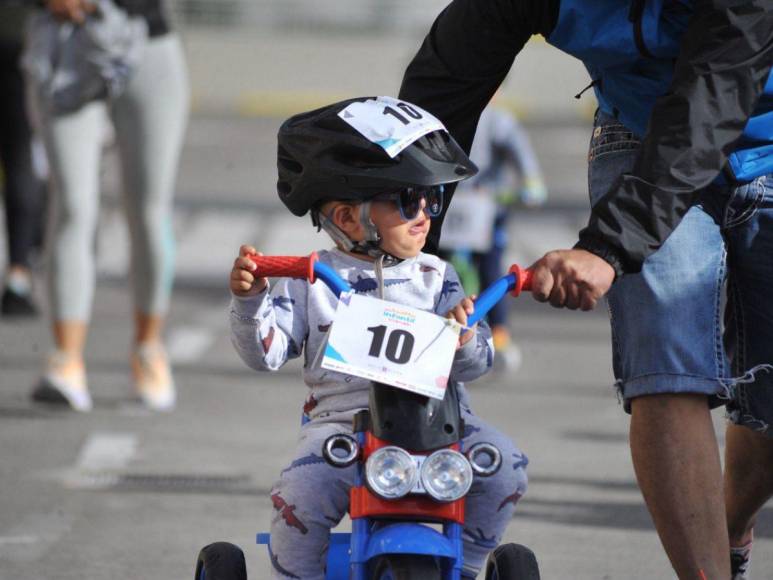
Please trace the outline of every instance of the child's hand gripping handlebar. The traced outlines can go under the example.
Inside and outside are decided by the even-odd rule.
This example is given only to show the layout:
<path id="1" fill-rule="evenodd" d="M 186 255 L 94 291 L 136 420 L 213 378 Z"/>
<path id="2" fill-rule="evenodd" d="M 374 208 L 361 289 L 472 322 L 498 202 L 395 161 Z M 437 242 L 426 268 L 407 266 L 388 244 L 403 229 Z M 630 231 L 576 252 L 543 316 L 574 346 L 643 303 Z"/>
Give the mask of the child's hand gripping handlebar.
<path id="1" fill-rule="evenodd" d="M 308 256 L 248 256 L 258 266 L 254 273 L 255 277 L 282 277 L 305 278 L 313 284 L 318 277 L 338 296 L 343 292 L 348 292 L 352 288 L 335 271 L 326 264 L 319 261 L 317 254 L 314 252 Z M 467 322 L 470 327 L 486 316 L 489 310 L 509 292 L 514 296 L 518 296 L 523 290 L 531 291 L 532 271 L 513 264 L 508 273 L 483 291 L 475 302 L 475 309 Z"/>

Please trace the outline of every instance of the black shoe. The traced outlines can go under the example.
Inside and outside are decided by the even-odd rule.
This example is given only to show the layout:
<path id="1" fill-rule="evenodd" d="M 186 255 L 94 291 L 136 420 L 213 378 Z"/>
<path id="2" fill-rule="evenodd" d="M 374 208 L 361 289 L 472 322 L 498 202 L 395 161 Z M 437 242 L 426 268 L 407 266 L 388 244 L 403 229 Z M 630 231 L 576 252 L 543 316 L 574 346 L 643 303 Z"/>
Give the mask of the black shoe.
<path id="1" fill-rule="evenodd" d="M 7 287 L 6 287 L 0 299 L 0 312 L 3 316 L 16 317 L 33 317 L 38 315 L 38 310 L 32 299 L 31 295 L 20 294 Z"/>

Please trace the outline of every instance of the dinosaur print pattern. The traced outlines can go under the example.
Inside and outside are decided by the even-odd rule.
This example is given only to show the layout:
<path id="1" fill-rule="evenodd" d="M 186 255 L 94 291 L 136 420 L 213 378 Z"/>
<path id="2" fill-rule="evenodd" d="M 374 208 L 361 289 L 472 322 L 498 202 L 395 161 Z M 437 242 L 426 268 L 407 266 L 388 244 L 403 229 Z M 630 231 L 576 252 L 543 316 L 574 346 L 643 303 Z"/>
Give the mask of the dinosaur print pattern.
<path id="1" fill-rule="evenodd" d="M 516 470 L 520 468 L 525 469 L 529 463 L 529 459 L 525 454 L 521 453 L 522 454 L 513 453 L 512 455 L 515 460 L 513 465 L 513 469 Z"/>
<path id="2" fill-rule="evenodd" d="M 463 438 L 465 439 L 472 435 L 473 434 L 481 431 L 481 428 L 473 425 L 469 423 L 465 422 L 464 427 Z"/>
<path id="3" fill-rule="evenodd" d="M 290 305 L 295 305 L 295 299 L 285 296 L 280 295 L 272 297 L 272 306 L 275 308 L 280 308 L 288 312 L 292 312 Z"/>
<path id="4" fill-rule="evenodd" d="M 307 398 L 304 404 L 303 409 L 303 413 L 308 416 L 311 412 L 319 403 L 312 392 Z"/>
<path id="5" fill-rule="evenodd" d="M 516 492 L 504 498 L 497 509 L 497 511 L 501 511 L 504 507 L 510 503 L 516 505 L 521 498 L 523 494 L 517 490 Z"/>
<path id="6" fill-rule="evenodd" d="M 476 528 L 475 531 L 465 528 L 463 534 L 471 540 L 475 545 L 491 550 L 495 548 L 498 543 L 496 534 L 489 537 L 487 537 L 481 528 Z"/>
<path id="7" fill-rule="evenodd" d="M 271 495 L 271 498 L 274 509 L 279 512 L 282 518 L 285 522 L 287 526 L 298 529 L 304 535 L 308 533 L 308 528 L 303 523 L 295 514 L 296 505 L 287 503 L 278 492 Z"/>
<path id="8" fill-rule="evenodd" d="M 264 352 L 268 353 L 272 345 L 275 334 L 275 327 L 271 326 L 268 333 L 265 337 L 261 337 L 261 344 L 263 348 Z"/>
<path id="9" fill-rule="evenodd" d="M 458 281 L 448 280 L 444 280 L 440 294 L 439 300 L 441 301 L 448 296 L 456 292 L 460 284 Z"/>
<path id="10" fill-rule="evenodd" d="M 357 280 L 349 280 L 349 283 L 352 288 L 357 294 L 361 294 L 376 291 L 378 288 L 378 280 L 375 278 L 367 277 L 357 274 Z M 410 278 L 400 278 L 396 279 L 384 279 L 384 286 L 387 287 L 398 284 L 403 284 L 410 281 Z"/>
<path id="11" fill-rule="evenodd" d="M 323 457 L 322 457 L 313 453 L 308 455 L 292 461 L 289 467 L 288 467 L 280 472 L 283 474 L 299 467 L 311 465 L 322 464 L 327 464 Z"/>

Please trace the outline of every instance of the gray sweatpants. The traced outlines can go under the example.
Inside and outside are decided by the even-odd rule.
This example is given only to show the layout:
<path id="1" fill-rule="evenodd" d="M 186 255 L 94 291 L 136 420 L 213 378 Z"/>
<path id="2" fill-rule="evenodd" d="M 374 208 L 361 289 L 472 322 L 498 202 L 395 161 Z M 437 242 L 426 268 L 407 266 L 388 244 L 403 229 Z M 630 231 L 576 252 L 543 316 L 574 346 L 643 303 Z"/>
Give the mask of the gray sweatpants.
<path id="1" fill-rule="evenodd" d="M 51 228 L 48 239 L 50 264 L 50 292 L 54 320 L 86 321 L 90 318 L 95 282 L 95 235 L 99 211 L 99 183 L 105 105 L 115 128 L 116 139 L 121 161 L 124 201 L 131 242 L 131 260 L 133 295 L 136 309 L 144 314 L 163 315 L 167 310 L 173 277 L 174 245 L 171 220 L 173 195 L 180 152 L 188 116 L 189 92 L 186 67 L 179 39 L 173 33 L 149 40 L 140 64 L 132 76 L 125 92 L 109 103 L 92 102 L 72 114 L 49 116 L 37 107 L 51 169 L 53 210 Z"/>
<path id="2" fill-rule="evenodd" d="M 273 510 L 270 547 L 273 579 L 323 580 L 330 530 L 339 523 L 347 512 L 350 488 L 353 484 L 356 466 L 342 469 L 330 467 L 321 455 L 322 444 L 327 437 L 337 432 L 352 433 L 349 424 L 312 421 L 302 427 L 294 458 L 271 491 Z M 476 478 L 466 500 L 463 538 L 465 575 L 473 578 L 483 565 L 488 554 L 500 541 L 518 502 L 527 489 L 526 467 L 528 460 L 508 437 L 480 419 L 467 408 L 463 407 L 465 425 L 464 448 L 483 441 L 497 445 L 502 453 L 503 465 L 493 477 Z"/>

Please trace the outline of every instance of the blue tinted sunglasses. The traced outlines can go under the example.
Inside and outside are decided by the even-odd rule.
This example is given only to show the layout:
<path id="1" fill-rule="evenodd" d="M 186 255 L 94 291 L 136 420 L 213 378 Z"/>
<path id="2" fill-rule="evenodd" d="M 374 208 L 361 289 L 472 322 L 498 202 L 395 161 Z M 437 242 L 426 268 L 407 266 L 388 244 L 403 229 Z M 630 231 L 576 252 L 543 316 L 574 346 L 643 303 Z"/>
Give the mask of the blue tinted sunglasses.
<path id="1" fill-rule="evenodd" d="M 396 192 L 379 194 L 373 199 L 380 201 L 391 201 L 397 204 L 402 220 L 409 221 L 415 219 L 419 213 L 422 199 L 426 202 L 424 210 L 429 218 L 433 218 L 439 216 L 443 207 L 443 195 L 444 187 L 441 185 L 437 186 L 423 187 L 408 187 Z"/>

